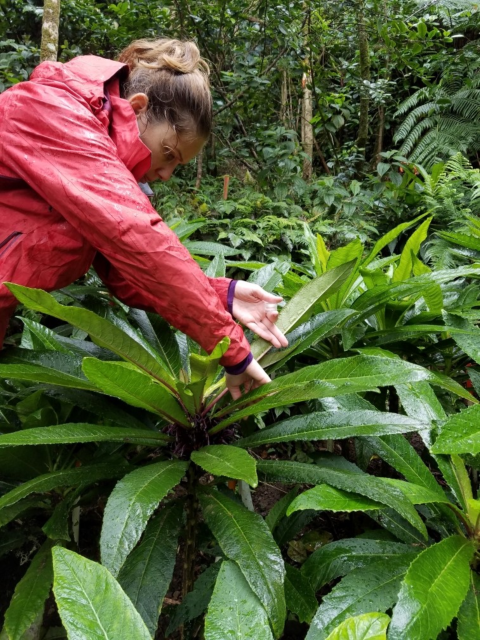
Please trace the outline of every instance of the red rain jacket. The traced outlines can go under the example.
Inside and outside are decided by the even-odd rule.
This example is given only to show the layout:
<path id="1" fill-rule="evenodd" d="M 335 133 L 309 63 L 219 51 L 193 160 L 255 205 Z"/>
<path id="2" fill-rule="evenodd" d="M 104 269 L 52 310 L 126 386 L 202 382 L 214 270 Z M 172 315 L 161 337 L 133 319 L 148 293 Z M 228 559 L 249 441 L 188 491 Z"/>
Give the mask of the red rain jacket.
<path id="1" fill-rule="evenodd" d="M 150 151 L 139 138 L 136 116 L 130 104 L 119 96 L 119 76 L 126 73 L 126 65 L 94 56 L 77 57 L 66 64 L 47 62 L 36 67 L 29 81 L 20 83 L 0 95 L 0 347 L 17 301 L 3 284 L 8 281 L 49 291 L 67 286 L 86 273 L 92 263 L 111 292 L 129 306 L 157 312 L 175 327 L 189 335 L 209 353 L 224 336 L 230 336 L 231 344 L 221 363 L 230 366 L 243 361 L 251 350 L 242 330 L 227 311 L 227 291 L 230 279 L 208 279 L 174 234 L 161 219 L 137 184 L 151 166 Z"/>

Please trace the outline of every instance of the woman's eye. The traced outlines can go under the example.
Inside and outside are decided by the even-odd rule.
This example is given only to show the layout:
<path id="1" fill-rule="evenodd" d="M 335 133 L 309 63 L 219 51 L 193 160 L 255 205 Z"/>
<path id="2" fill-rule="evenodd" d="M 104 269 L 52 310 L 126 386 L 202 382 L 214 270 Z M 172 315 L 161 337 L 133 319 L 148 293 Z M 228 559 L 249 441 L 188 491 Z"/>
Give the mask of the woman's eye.
<path id="1" fill-rule="evenodd" d="M 165 150 L 164 152 L 164 156 L 165 158 L 168 162 L 172 162 L 175 158 L 175 157 L 172 151 Z"/>

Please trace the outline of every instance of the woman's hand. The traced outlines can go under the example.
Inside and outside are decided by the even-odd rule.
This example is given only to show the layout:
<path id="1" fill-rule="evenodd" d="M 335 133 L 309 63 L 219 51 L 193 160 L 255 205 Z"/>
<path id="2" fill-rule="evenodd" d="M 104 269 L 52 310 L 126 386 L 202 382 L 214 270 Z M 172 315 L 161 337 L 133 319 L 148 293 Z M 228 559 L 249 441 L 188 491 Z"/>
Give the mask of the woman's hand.
<path id="1" fill-rule="evenodd" d="M 226 385 L 234 401 L 252 389 L 259 387 L 271 381 L 270 377 L 268 375 L 257 361 L 253 359 L 244 372 L 238 375 L 226 374 Z"/>
<path id="2" fill-rule="evenodd" d="M 264 290 L 258 285 L 239 280 L 236 284 L 235 289 L 235 294 L 232 307 L 232 314 L 242 325 L 248 328 L 265 340 L 271 343 L 274 347 L 278 348 L 287 346 L 288 342 L 283 333 L 274 324 L 278 318 L 278 312 L 267 311 L 265 307 L 265 303 L 270 303 L 277 304 L 282 301 L 281 297 L 269 293 Z"/>

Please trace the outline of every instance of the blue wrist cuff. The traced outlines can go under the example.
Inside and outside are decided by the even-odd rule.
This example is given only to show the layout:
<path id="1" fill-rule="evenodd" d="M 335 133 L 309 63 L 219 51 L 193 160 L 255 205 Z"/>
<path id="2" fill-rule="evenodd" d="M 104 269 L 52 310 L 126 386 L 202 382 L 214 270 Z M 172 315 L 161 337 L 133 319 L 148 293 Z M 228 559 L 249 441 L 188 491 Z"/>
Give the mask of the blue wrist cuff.
<path id="1" fill-rule="evenodd" d="M 250 352 L 246 358 L 239 363 L 235 365 L 231 366 L 225 366 L 225 371 L 229 374 L 234 375 L 238 375 L 244 372 L 253 359 L 253 354 Z"/>

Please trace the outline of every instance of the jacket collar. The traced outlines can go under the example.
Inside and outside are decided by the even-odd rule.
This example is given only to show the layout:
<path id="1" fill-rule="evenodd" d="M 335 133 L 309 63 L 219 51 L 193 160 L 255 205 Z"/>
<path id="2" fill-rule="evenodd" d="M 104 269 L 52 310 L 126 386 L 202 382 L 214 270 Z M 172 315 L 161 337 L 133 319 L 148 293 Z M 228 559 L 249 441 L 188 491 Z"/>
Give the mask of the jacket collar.
<path id="1" fill-rule="evenodd" d="M 151 164 L 151 152 L 141 140 L 139 134 L 136 117 L 132 107 L 128 101 L 120 97 L 120 78 L 128 75 L 128 68 L 125 64 L 95 56 L 80 56 L 64 64 L 56 62 L 45 62 L 39 65 L 31 75 L 30 80 L 36 81 L 47 80 L 57 80 L 65 84 L 87 101 L 94 114 L 109 128 L 109 133 L 117 148 L 118 155 L 137 181 L 141 179 L 149 169 Z M 109 109 L 105 109 L 106 103 L 109 103 Z M 107 97 L 105 90 L 108 85 Z"/>

